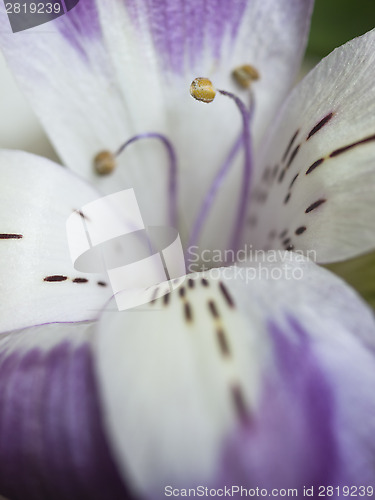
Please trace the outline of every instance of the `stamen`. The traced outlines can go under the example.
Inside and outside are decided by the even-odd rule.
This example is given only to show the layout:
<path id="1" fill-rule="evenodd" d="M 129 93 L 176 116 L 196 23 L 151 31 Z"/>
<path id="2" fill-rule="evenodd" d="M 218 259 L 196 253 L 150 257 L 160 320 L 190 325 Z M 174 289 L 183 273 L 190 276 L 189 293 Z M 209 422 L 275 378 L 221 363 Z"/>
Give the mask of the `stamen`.
<path id="1" fill-rule="evenodd" d="M 260 75 L 256 68 L 250 65 L 246 64 L 236 68 L 232 71 L 232 75 L 235 80 L 239 86 L 246 89 L 249 88 L 252 82 L 258 80 L 260 77 Z"/>
<path id="2" fill-rule="evenodd" d="M 232 93 L 223 90 L 217 89 L 217 92 L 234 100 L 241 114 L 243 125 L 242 135 L 236 142 L 212 183 L 208 194 L 203 202 L 200 212 L 193 228 L 189 246 L 194 245 L 198 238 L 204 222 L 212 205 L 215 195 L 231 165 L 238 151 L 239 147 L 243 144 L 245 156 L 244 169 L 244 176 L 242 186 L 242 191 L 240 201 L 230 248 L 236 251 L 240 243 L 241 237 L 245 222 L 247 203 L 249 194 L 252 169 L 252 157 L 250 127 L 250 120 L 253 114 L 254 108 L 254 98 L 251 99 L 251 103 L 250 110 L 248 110 L 242 100 Z"/>
<path id="3" fill-rule="evenodd" d="M 114 155 L 109 151 L 102 151 L 97 154 L 94 159 L 94 168 L 96 172 L 100 175 L 107 175 L 111 173 L 115 169 L 116 165 L 116 161 Z"/>
<path id="4" fill-rule="evenodd" d="M 177 227 L 177 157 L 173 146 L 167 137 L 159 133 L 149 132 L 134 136 L 128 140 L 119 148 L 115 154 L 108 151 L 104 151 L 95 156 L 94 163 L 94 167 L 97 172 L 103 175 L 112 172 L 116 165 L 116 158 L 131 144 L 139 140 L 146 139 L 156 139 L 162 142 L 167 151 L 169 159 L 169 184 L 168 188 L 169 196 L 169 216 L 171 227 Z"/>
<path id="5" fill-rule="evenodd" d="M 192 81 L 190 88 L 190 92 L 191 96 L 197 100 L 202 102 L 209 103 L 213 101 L 216 95 L 216 92 L 213 85 L 211 81 L 207 78 L 199 77 Z"/>

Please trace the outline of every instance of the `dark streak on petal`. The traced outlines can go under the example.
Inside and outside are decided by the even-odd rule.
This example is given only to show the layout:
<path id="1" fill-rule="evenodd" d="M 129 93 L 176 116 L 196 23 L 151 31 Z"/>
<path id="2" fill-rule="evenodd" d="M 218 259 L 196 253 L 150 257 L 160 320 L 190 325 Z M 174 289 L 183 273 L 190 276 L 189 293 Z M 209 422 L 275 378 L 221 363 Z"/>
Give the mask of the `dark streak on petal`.
<path id="1" fill-rule="evenodd" d="M 284 204 L 287 204 L 291 196 L 291 193 L 288 193 L 285 198 L 284 200 Z"/>
<path id="2" fill-rule="evenodd" d="M 289 244 L 291 240 L 292 239 L 288 238 L 284 240 L 283 243 L 284 246 L 289 245 Z"/>
<path id="3" fill-rule="evenodd" d="M 310 174 L 313 170 L 323 163 L 324 159 L 325 158 L 320 158 L 311 165 L 306 172 L 306 175 Z"/>
<path id="4" fill-rule="evenodd" d="M 168 305 L 170 297 L 170 293 L 169 292 L 163 296 L 163 301 L 164 305 Z"/>
<path id="5" fill-rule="evenodd" d="M 318 123 L 317 123 L 309 133 L 306 139 L 307 141 L 325 125 L 330 121 L 333 116 L 334 113 L 332 112 L 327 115 Z"/>
<path id="6" fill-rule="evenodd" d="M 187 302 L 185 302 L 184 307 L 184 312 L 185 318 L 187 322 L 192 322 L 193 316 L 192 318 L 192 313 L 190 304 Z"/>
<path id="7" fill-rule="evenodd" d="M 241 421 L 245 424 L 249 423 L 250 419 L 249 411 L 248 410 L 246 406 L 244 398 L 243 393 L 240 386 L 239 385 L 235 385 L 231 387 L 231 393 L 235 409 Z"/>
<path id="8" fill-rule="evenodd" d="M 279 177 L 278 178 L 278 182 L 280 183 L 282 182 L 285 175 L 286 170 L 284 168 L 280 173 Z"/>
<path id="9" fill-rule="evenodd" d="M 190 288 L 194 288 L 195 284 L 195 280 L 191 279 L 189 279 L 188 282 L 188 287 Z"/>
<path id="10" fill-rule="evenodd" d="M 215 319 L 218 319 L 220 317 L 217 309 L 215 304 L 211 299 L 208 303 L 209 308 L 212 315 Z"/>
<path id="11" fill-rule="evenodd" d="M 0 239 L 19 239 L 23 238 L 23 235 L 19 234 L 15 234 L 1 233 L 0 235 Z"/>
<path id="12" fill-rule="evenodd" d="M 310 205 L 305 211 L 305 213 L 308 213 L 312 211 L 321 205 L 326 202 L 326 199 L 319 199 Z"/>
<path id="13" fill-rule="evenodd" d="M 283 156 L 282 161 L 286 161 L 285 160 L 290 151 L 293 144 L 299 132 L 299 130 L 297 130 L 294 135 L 291 139 L 285 151 Z"/>
<path id="14" fill-rule="evenodd" d="M 234 308 L 235 306 L 235 304 L 227 288 L 222 281 L 219 284 L 219 287 L 229 307 Z"/>
<path id="15" fill-rule="evenodd" d="M 88 279 L 84 278 L 76 278 L 72 280 L 74 284 L 75 283 L 87 283 L 88 281 Z"/>
<path id="16" fill-rule="evenodd" d="M 291 155 L 286 166 L 287 170 L 290 167 L 297 154 L 299 150 L 301 145 L 300 144 L 296 146 Z"/>
<path id="17" fill-rule="evenodd" d="M 201 281 L 202 285 L 206 287 L 207 287 L 209 286 L 209 282 L 204 278 L 202 278 Z"/>
<path id="18" fill-rule="evenodd" d="M 106 287 L 107 285 L 108 284 L 102 281 L 98 281 L 97 284 L 102 287 Z"/>
<path id="19" fill-rule="evenodd" d="M 180 297 L 184 297 L 186 292 L 185 286 L 184 288 L 183 286 L 179 288 L 179 293 Z"/>
<path id="20" fill-rule="evenodd" d="M 281 239 L 285 237 L 288 231 L 286 228 L 285 230 L 280 233 L 279 238 Z"/>
<path id="21" fill-rule="evenodd" d="M 80 210 L 74 210 L 74 212 L 78 213 L 81 217 L 82 218 L 88 221 L 89 221 L 89 218 Z"/>
<path id="22" fill-rule="evenodd" d="M 300 235 L 305 232 L 307 228 L 305 227 L 307 226 L 300 226 L 300 227 L 296 229 L 295 233 L 296 235 Z"/>
<path id="23" fill-rule="evenodd" d="M 287 246 L 286 249 L 288 251 L 290 251 L 294 250 L 294 245 L 291 244 Z"/>
<path id="24" fill-rule="evenodd" d="M 68 277 L 60 275 L 55 275 L 51 276 L 48 276 L 44 278 L 44 281 L 47 282 L 60 282 L 65 281 L 69 278 Z"/>
<path id="25" fill-rule="evenodd" d="M 292 180 L 289 186 L 289 189 L 291 189 L 297 179 L 299 175 L 299 173 L 297 173 Z"/>
<path id="26" fill-rule="evenodd" d="M 345 152 L 350 149 L 360 145 L 365 144 L 372 141 L 375 141 L 375 134 L 364 139 L 338 149 L 334 151 L 330 154 L 330 157 L 334 157 Z"/>
<path id="27" fill-rule="evenodd" d="M 230 351 L 226 336 L 225 335 L 224 331 L 220 328 L 219 328 L 216 333 L 217 333 L 217 337 L 221 352 L 223 356 L 230 356 Z"/>

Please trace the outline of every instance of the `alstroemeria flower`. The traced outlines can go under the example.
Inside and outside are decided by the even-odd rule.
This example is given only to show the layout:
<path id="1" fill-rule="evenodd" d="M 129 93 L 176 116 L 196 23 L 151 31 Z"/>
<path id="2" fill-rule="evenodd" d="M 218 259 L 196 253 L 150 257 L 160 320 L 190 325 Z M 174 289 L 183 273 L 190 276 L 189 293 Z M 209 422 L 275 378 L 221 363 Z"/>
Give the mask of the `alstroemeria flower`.
<path id="1" fill-rule="evenodd" d="M 345 495 L 344 487 L 353 486 L 370 497 L 375 475 L 375 399 L 372 392 L 375 376 L 375 324 L 372 312 L 342 281 L 305 259 L 287 261 L 284 253 L 273 263 L 263 263 L 270 278 L 248 279 L 256 264 L 189 275 L 183 287 L 143 307 L 121 313 L 105 306 L 111 294 L 106 276 L 78 273 L 71 263 L 64 227 L 69 214 L 106 193 L 134 187 L 147 224 L 167 224 L 176 219 L 186 242 L 196 239 L 201 249 L 232 249 L 246 243 L 260 249 L 314 250 L 320 263 L 343 259 L 375 247 L 373 188 L 375 169 L 375 91 L 373 86 L 375 30 L 347 44 L 322 61 L 287 98 L 303 53 L 312 5 L 312 0 L 189 0 L 115 0 L 108 2 L 82 0 L 67 15 L 29 32 L 13 34 L 1 4 L 0 45 L 65 164 L 96 184 L 96 188 L 53 162 L 20 152 L 0 151 L 1 191 L 0 232 L 2 307 L 0 351 L 0 493 L 12 499 L 85 499 L 162 498 L 174 489 L 239 487 L 276 489 L 295 488 L 301 498 L 304 488 L 335 487 L 332 497 Z M 92 169 L 94 155 L 103 150 L 115 151 L 131 137 L 159 133 L 173 145 L 178 164 L 176 209 L 168 159 L 157 140 L 140 140 L 121 154 L 113 174 L 99 178 Z M 188 92 L 192 79 L 209 76 L 217 88 L 236 94 L 252 112 L 241 117 L 232 100 L 220 95 L 210 106 L 194 102 Z M 249 65 L 261 76 L 249 89 L 238 89 L 232 78 L 232 69 Z M 271 271 L 286 264 L 303 279 L 275 279 Z M 246 213 L 245 222 L 233 241 L 233 230 Z M 250 116 L 250 133 L 244 138 L 242 126 Z M 201 216 L 208 205 L 209 218 Z"/>

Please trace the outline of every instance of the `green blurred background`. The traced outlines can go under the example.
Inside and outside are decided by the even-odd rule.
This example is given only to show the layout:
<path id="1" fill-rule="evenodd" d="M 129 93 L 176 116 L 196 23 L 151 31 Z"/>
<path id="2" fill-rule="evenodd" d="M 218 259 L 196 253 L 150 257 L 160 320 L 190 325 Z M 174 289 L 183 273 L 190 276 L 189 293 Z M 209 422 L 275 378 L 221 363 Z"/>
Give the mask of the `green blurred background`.
<path id="1" fill-rule="evenodd" d="M 361 35 L 375 27 L 375 0 L 316 0 L 307 52 L 307 65 L 313 64 L 336 48 L 352 38 Z M 350 260 L 346 262 L 325 266 L 346 280 L 375 308 L 375 252 Z M 375 191 L 374 193 L 374 204 L 375 202 Z"/>
<path id="2" fill-rule="evenodd" d="M 308 48 L 308 55 L 315 57 L 323 57 L 334 49 L 347 41 L 368 31 L 375 27 L 375 0 L 316 0 L 315 5 Z"/>

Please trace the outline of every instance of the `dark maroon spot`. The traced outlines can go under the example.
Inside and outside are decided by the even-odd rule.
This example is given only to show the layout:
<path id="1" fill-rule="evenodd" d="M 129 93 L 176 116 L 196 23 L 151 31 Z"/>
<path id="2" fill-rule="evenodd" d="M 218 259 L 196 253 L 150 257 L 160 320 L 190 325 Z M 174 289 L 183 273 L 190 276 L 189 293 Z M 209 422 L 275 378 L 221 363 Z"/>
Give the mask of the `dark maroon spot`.
<path id="1" fill-rule="evenodd" d="M 308 213 L 312 211 L 321 205 L 326 202 L 326 199 L 319 199 L 310 205 L 305 211 L 305 213 Z"/>
<path id="2" fill-rule="evenodd" d="M 89 218 L 80 210 L 74 210 L 74 212 L 77 212 L 81 217 L 82 218 L 89 221 Z"/>
<path id="3" fill-rule="evenodd" d="M 219 344 L 220 349 L 223 355 L 224 356 L 228 356 L 230 355 L 230 351 L 226 336 L 222 329 L 218 329 L 216 333 L 217 333 L 217 337 Z"/>
<path id="4" fill-rule="evenodd" d="M 168 305 L 170 297 L 170 293 L 169 292 L 163 296 L 163 301 L 164 305 Z"/>
<path id="5" fill-rule="evenodd" d="M 294 135 L 291 139 L 285 151 L 283 156 L 282 161 L 285 161 L 286 157 L 288 156 L 289 152 L 290 151 L 295 140 L 299 132 L 299 130 L 297 130 Z"/>
<path id="6" fill-rule="evenodd" d="M 235 385 L 231 387 L 231 393 L 235 409 L 240 419 L 244 424 L 248 424 L 250 420 L 250 415 L 248 410 L 246 406 L 245 400 L 240 386 L 236 385 Z"/>
<path id="7" fill-rule="evenodd" d="M 88 279 L 84 278 L 76 278 L 72 280 L 74 284 L 75 283 L 87 283 L 88 281 Z"/>
<path id="8" fill-rule="evenodd" d="M 288 238 L 283 241 L 283 245 L 285 246 L 289 244 L 291 240 L 292 239 Z"/>
<path id="9" fill-rule="evenodd" d="M 291 244 L 286 247 L 286 251 L 290 251 L 294 250 L 294 245 Z"/>
<path id="10" fill-rule="evenodd" d="M 280 233 L 279 238 L 281 239 L 285 237 L 288 231 L 286 228 L 285 230 Z"/>
<path id="11" fill-rule="evenodd" d="M 297 145 L 293 151 L 290 157 L 286 166 L 287 170 L 290 167 L 298 152 L 300 148 L 300 145 Z"/>
<path id="12" fill-rule="evenodd" d="M 308 140 L 316 133 L 325 125 L 328 123 L 333 116 L 333 112 L 331 112 L 323 118 L 320 122 L 315 125 L 309 133 L 306 140 Z"/>
<path id="13" fill-rule="evenodd" d="M 291 189 L 297 179 L 299 175 L 299 173 L 297 173 L 292 180 L 289 186 L 289 189 Z"/>
<path id="14" fill-rule="evenodd" d="M 48 276 L 44 278 L 44 281 L 47 282 L 60 282 L 65 281 L 69 278 L 68 277 L 60 275 L 55 275 L 51 276 Z"/>
<path id="15" fill-rule="evenodd" d="M 217 319 L 219 318 L 219 314 L 215 304 L 211 299 L 208 303 L 209 308 L 211 313 L 213 317 Z"/>
<path id="16" fill-rule="evenodd" d="M 267 183 L 270 177 L 271 171 L 270 167 L 266 167 L 263 173 L 262 177 L 262 181 L 266 183 Z"/>
<path id="17" fill-rule="evenodd" d="M 300 235 L 304 233 L 305 232 L 307 228 L 304 226 L 300 226 L 302 227 L 297 228 L 295 232 L 296 235 Z"/>
<path id="18" fill-rule="evenodd" d="M 209 285 L 209 281 L 208 283 L 207 279 L 203 278 L 201 280 L 202 285 L 206 287 L 210 286 Z"/>
<path id="19" fill-rule="evenodd" d="M 191 279 L 189 279 L 188 282 L 188 287 L 190 288 L 194 288 L 195 284 L 195 280 Z"/>
<path id="20" fill-rule="evenodd" d="M 102 287 L 106 287 L 107 285 L 108 284 L 102 281 L 98 281 L 97 284 L 98 285 Z"/>
<path id="21" fill-rule="evenodd" d="M 232 297 L 229 292 L 227 288 L 222 281 L 219 283 L 219 287 L 224 297 L 224 298 L 229 306 L 229 307 L 234 308 L 235 306 L 235 304 Z"/>
<path id="22" fill-rule="evenodd" d="M 185 302 L 184 307 L 184 312 L 185 318 L 187 322 L 191 322 L 193 318 L 192 315 L 191 307 L 189 303 L 187 302 Z"/>
<path id="23" fill-rule="evenodd" d="M 23 235 L 19 234 L 13 234 L 4 233 L 0 234 L 0 239 L 19 239 L 23 238 Z"/>
<path id="24" fill-rule="evenodd" d="M 320 158 L 311 165 L 306 172 L 306 175 L 310 174 L 313 170 L 323 163 L 324 159 L 325 158 Z"/>
<path id="25" fill-rule="evenodd" d="M 276 232 L 277 231 L 273 230 L 269 233 L 269 239 L 274 239 L 276 236 Z"/>
<path id="26" fill-rule="evenodd" d="M 338 149 L 334 151 L 330 154 L 330 157 L 334 157 L 345 152 L 350 149 L 355 147 L 375 140 L 375 134 L 364 139 Z"/>
<path id="27" fill-rule="evenodd" d="M 251 226 L 255 226 L 257 222 L 257 217 L 254 215 L 250 216 L 247 220 L 247 224 Z"/>
<path id="28" fill-rule="evenodd" d="M 186 292 L 185 288 L 184 287 L 180 287 L 179 289 L 179 293 L 180 297 L 184 297 Z"/>
<path id="29" fill-rule="evenodd" d="M 284 204 L 287 204 L 291 196 L 291 193 L 288 193 L 285 198 L 284 200 Z"/>
<path id="30" fill-rule="evenodd" d="M 280 173 L 279 177 L 278 178 L 278 182 L 281 183 L 283 181 L 286 171 L 284 168 Z"/>

